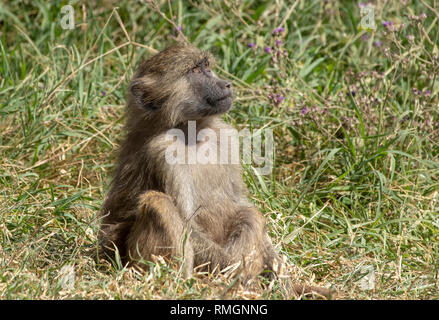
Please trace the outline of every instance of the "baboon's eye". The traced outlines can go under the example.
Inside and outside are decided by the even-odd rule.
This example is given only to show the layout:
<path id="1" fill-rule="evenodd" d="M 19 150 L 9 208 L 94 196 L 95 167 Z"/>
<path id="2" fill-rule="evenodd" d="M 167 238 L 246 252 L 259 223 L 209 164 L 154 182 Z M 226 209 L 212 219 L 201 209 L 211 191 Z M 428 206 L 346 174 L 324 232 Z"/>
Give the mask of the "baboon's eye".
<path id="1" fill-rule="evenodd" d="M 193 74 L 194 73 L 196 73 L 201 74 L 202 72 L 202 68 L 199 66 L 195 67 L 192 69 Z"/>

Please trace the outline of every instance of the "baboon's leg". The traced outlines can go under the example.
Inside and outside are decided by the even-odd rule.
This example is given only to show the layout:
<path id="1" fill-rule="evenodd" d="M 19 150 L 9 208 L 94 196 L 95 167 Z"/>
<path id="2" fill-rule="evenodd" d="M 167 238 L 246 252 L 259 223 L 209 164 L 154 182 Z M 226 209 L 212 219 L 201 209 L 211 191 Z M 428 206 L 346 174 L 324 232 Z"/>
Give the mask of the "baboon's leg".
<path id="1" fill-rule="evenodd" d="M 100 257 L 107 257 L 113 260 L 115 256 L 116 247 L 121 258 L 126 256 L 125 246 L 127 235 L 128 235 L 134 220 L 134 219 L 129 218 L 124 221 L 113 223 L 102 223 L 99 231 L 98 238 L 100 251 L 99 252 Z"/>
<path id="2" fill-rule="evenodd" d="M 265 227 L 265 220 L 261 213 L 256 208 L 244 208 L 230 221 L 227 230 L 227 241 L 225 247 L 225 251 L 232 255 L 233 262 L 241 261 L 243 265 L 244 276 L 247 280 L 253 278 L 260 274 L 265 268 L 266 260 L 269 260 L 268 256 L 272 255 L 271 248 L 271 243 L 267 244 L 266 242 Z"/>
<path id="3" fill-rule="evenodd" d="M 189 231 L 187 228 L 172 200 L 169 196 L 163 193 L 154 191 L 149 191 L 141 195 L 135 220 L 133 224 L 127 239 L 127 255 L 134 264 L 141 258 L 151 261 L 151 255 L 160 255 L 169 258 L 176 256 L 183 257 L 183 273 L 185 277 L 189 277 L 192 273 L 193 267 L 193 250 L 189 238 Z"/>
<path id="4" fill-rule="evenodd" d="M 283 262 L 275 251 L 270 239 L 266 233 L 265 220 L 261 213 L 256 208 L 247 208 L 240 211 L 238 215 L 230 225 L 229 234 L 229 238 L 225 249 L 228 253 L 232 254 L 234 259 L 242 261 L 245 278 L 248 280 L 257 276 L 264 270 L 270 271 L 269 276 L 273 277 L 278 277 L 287 291 L 287 295 L 292 295 L 301 296 L 299 295 L 309 296 L 315 294 L 326 297 L 330 297 L 331 291 L 325 288 L 316 287 L 294 283 L 287 277 L 282 277 Z"/>
<path id="5" fill-rule="evenodd" d="M 194 255 L 194 263 L 195 267 L 203 265 L 207 263 L 201 270 L 204 270 L 212 272 L 213 270 L 220 271 L 228 266 L 233 263 L 232 255 L 225 251 L 225 249 L 207 237 L 201 232 L 197 231 L 196 229 L 192 229 L 191 234 L 191 243 L 193 247 Z"/>

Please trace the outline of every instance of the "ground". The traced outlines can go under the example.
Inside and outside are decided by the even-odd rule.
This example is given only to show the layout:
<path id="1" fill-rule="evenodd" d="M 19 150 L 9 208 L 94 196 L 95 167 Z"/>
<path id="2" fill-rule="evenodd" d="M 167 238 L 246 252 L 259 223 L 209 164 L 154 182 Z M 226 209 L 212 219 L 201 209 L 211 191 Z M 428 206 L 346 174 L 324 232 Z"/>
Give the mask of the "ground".
<path id="1" fill-rule="evenodd" d="M 253 164 L 245 164 L 244 178 L 252 201 L 266 216 L 270 235 L 297 280 L 338 290 L 347 299 L 438 299 L 439 241 L 439 126 L 438 101 L 439 49 L 439 4 L 437 0 L 369 2 L 304 0 L 286 1 L 98 1 L 3 1 L 0 5 L 0 244 L 0 297 L 4 299 L 68 299 L 72 298 L 101 299 L 208 299 L 212 298 L 285 299 L 274 281 L 263 290 L 247 291 L 239 287 L 231 277 L 198 276 L 187 280 L 181 278 L 178 268 L 159 259 L 150 263 L 150 273 L 141 274 L 116 262 L 112 264 L 96 260 L 97 213 L 108 189 L 116 150 L 123 132 L 123 110 L 127 83 L 139 62 L 176 41 L 186 40 L 213 53 L 217 61 L 216 74 L 232 81 L 236 96 L 233 109 L 223 118 L 238 129 L 272 129 L 275 146 L 274 169 L 265 175 L 258 174 Z M 68 11 L 61 11 L 64 5 L 72 5 L 74 28 L 68 30 Z"/>

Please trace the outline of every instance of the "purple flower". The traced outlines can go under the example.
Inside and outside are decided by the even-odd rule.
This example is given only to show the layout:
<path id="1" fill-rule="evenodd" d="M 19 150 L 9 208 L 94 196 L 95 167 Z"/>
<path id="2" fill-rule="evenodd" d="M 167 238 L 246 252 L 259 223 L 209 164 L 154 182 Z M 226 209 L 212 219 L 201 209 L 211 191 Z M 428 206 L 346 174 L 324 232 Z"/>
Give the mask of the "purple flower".
<path id="1" fill-rule="evenodd" d="M 365 34 L 361 36 L 361 39 L 365 41 L 367 41 L 369 38 L 367 34 Z"/>
<path id="2" fill-rule="evenodd" d="M 412 91 L 415 95 L 420 95 L 421 93 L 421 91 L 416 88 L 413 88 Z"/>
<path id="3" fill-rule="evenodd" d="M 308 110 L 305 106 L 301 111 L 301 114 L 304 115 L 308 112 Z"/>
<path id="4" fill-rule="evenodd" d="M 279 39 L 277 39 L 275 43 L 277 44 L 275 45 L 279 47 L 282 43 L 283 42 Z"/>
<path id="5" fill-rule="evenodd" d="M 388 28 L 389 27 L 394 25 L 393 21 L 384 21 L 383 24 L 383 26 Z"/>
<path id="6" fill-rule="evenodd" d="M 279 27 L 275 29 L 272 33 L 273 35 L 282 33 L 285 29 L 283 27 Z"/>
<path id="7" fill-rule="evenodd" d="M 249 43 L 247 46 L 250 48 L 252 48 L 256 46 L 256 44 L 254 43 Z"/>
<path id="8" fill-rule="evenodd" d="M 268 47 L 265 47 L 264 51 L 268 53 L 271 52 L 271 48 L 267 46 Z"/>
<path id="9" fill-rule="evenodd" d="M 178 27 L 174 28 L 172 34 L 170 36 L 171 38 L 175 38 L 179 37 L 181 32 L 182 32 L 182 27 L 180 26 L 176 26 Z"/>
<path id="10" fill-rule="evenodd" d="M 277 94 L 277 99 L 275 100 L 279 103 L 283 101 L 284 99 L 284 97 L 279 94 Z"/>
<path id="11" fill-rule="evenodd" d="M 104 98 L 106 95 L 106 91 L 102 91 L 101 93 Z"/>
<path id="12" fill-rule="evenodd" d="M 374 46 L 377 47 L 381 47 L 382 46 L 382 42 L 380 41 L 374 41 Z"/>

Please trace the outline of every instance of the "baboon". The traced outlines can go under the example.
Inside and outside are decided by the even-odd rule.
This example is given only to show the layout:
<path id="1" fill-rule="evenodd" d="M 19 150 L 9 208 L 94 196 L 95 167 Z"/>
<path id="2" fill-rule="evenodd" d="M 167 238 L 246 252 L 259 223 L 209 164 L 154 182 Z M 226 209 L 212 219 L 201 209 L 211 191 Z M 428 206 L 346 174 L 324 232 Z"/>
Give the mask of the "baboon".
<path id="1" fill-rule="evenodd" d="M 232 128 L 219 117 L 231 108 L 233 96 L 231 82 L 218 78 L 211 69 L 214 63 L 213 56 L 190 45 L 174 45 L 143 62 L 129 85 L 126 110 L 126 135 L 122 141 L 111 186 L 100 213 L 101 225 L 99 236 L 100 247 L 106 256 L 113 257 L 116 249 L 123 263 L 139 266 L 139 259 L 151 260 L 153 254 L 169 258 L 177 256 L 182 258 L 182 269 L 186 277 L 191 275 L 194 267 L 202 266 L 209 271 L 221 270 L 236 263 L 240 263 L 243 283 L 250 281 L 266 270 L 275 274 L 282 262 L 276 253 L 268 236 L 264 217 L 248 200 L 239 164 L 209 164 L 189 163 L 169 164 L 166 160 L 166 149 L 174 142 L 169 139 L 169 129 L 180 129 L 187 137 L 189 121 L 195 122 L 197 131 L 208 128 L 218 134 L 221 129 Z M 296 285 L 290 285 L 292 292 L 298 294 L 315 292 L 327 296 L 327 289 Z M 198 143 L 215 143 L 211 141 L 190 143 L 185 139 L 180 142 L 187 153 L 192 152 Z M 224 146 L 216 142 L 219 154 Z"/>

